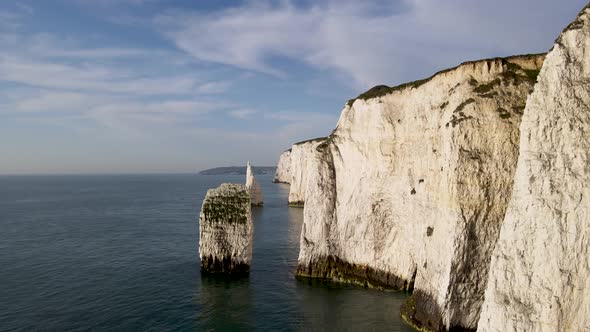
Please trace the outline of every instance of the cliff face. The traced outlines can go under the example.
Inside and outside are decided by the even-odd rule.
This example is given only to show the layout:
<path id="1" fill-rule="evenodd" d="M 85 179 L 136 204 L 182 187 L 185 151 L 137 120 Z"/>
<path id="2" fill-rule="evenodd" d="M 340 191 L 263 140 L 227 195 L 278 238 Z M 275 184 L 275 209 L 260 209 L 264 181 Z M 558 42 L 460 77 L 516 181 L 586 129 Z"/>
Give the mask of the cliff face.
<path id="1" fill-rule="evenodd" d="M 306 172 L 298 177 L 307 179 L 304 196 L 290 196 L 290 200 L 305 200 L 304 221 L 301 238 L 298 272 L 300 276 L 328 278 L 378 286 L 414 290 L 413 297 L 405 312 L 406 318 L 419 326 L 434 330 L 462 327 L 472 329 L 476 327 L 486 282 L 491 252 L 496 242 L 510 196 L 518 153 L 519 129 L 521 115 L 543 59 L 543 55 L 536 55 L 470 62 L 437 74 L 428 80 L 420 81 L 393 88 L 382 86 L 373 88 L 347 104 L 332 135 L 308 148 Z M 292 172 L 296 174 L 295 165 L 292 161 Z M 291 159 L 297 154 L 294 146 Z"/>
<path id="2" fill-rule="evenodd" d="M 259 184 L 255 178 L 252 169 L 250 162 L 247 163 L 246 178 L 246 186 L 249 191 L 251 203 L 252 205 L 261 206 L 263 205 L 263 197 L 262 190 Z"/>
<path id="3" fill-rule="evenodd" d="M 217 188 L 208 190 L 201 209 L 199 221 L 199 228 L 200 234 L 199 249 L 201 264 L 201 271 L 215 273 L 219 272 L 228 273 L 245 273 L 249 272 L 252 255 L 252 237 L 253 227 L 251 215 L 251 206 L 249 193 L 246 186 L 239 184 L 224 184 Z"/>
<path id="4" fill-rule="evenodd" d="M 291 170 L 290 172 L 291 164 L 291 159 L 290 157 L 291 153 L 291 149 L 285 151 L 280 155 L 276 170 L 275 176 L 273 179 L 273 183 L 290 183 L 291 179 Z"/>
<path id="5" fill-rule="evenodd" d="M 590 11 L 587 6 L 579 16 L 561 35 L 548 55 L 533 94 L 528 99 L 521 126 L 520 152 L 512 197 L 496 248 L 493 253 L 485 299 L 479 324 L 479 331 L 588 331 L 590 327 L 590 101 Z"/>
<path id="6" fill-rule="evenodd" d="M 317 138 L 310 140 L 296 143 L 292 146 L 290 154 L 290 189 L 288 201 L 290 206 L 303 206 L 305 199 L 305 195 L 308 177 L 308 175 L 313 173 L 313 169 L 309 169 L 311 165 L 310 160 L 312 157 L 317 146 L 326 139 L 324 138 Z"/>

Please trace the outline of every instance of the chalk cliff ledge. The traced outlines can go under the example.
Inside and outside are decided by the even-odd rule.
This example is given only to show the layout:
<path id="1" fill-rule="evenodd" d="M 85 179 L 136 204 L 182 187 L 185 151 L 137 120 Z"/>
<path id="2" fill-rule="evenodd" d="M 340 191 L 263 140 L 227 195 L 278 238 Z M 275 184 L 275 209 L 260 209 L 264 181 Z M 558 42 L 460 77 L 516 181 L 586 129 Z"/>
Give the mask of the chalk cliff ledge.
<path id="1" fill-rule="evenodd" d="M 478 330 L 483 331 L 590 331 L 590 8 L 586 6 L 574 22 L 565 29 L 547 56 L 534 91 L 528 100 L 521 126 L 520 151 L 513 193 L 496 248 L 493 253 L 486 293 Z"/>
<path id="2" fill-rule="evenodd" d="M 333 134 L 299 150 L 305 154 L 297 158 L 295 145 L 291 153 L 292 178 L 300 178 L 298 187 L 291 189 L 290 202 L 301 201 L 305 204 L 297 275 L 307 277 L 325 278 L 383 288 L 414 290 L 404 317 L 415 326 L 429 330 L 476 329 L 483 298 L 491 254 L 497 239 L 511 193 L 514 173 L 518 156 L 519 128 L 527 97 L 532 90 L 544 58 L 542 54 L 489 59 L 464 63 L 454 68 L 440 72 L 429 78 L 395 87 L 378 86 L 346 103 Z"/>

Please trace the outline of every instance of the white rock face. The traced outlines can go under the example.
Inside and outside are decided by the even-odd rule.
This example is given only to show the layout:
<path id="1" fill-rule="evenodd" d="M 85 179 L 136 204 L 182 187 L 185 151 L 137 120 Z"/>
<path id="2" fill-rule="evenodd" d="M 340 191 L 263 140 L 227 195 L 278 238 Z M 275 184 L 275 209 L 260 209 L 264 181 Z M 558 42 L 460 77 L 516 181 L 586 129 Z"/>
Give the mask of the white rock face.
<path id="1" fill-rule="evenodd" d="M 478 327 L 478 331 L 590 331 L 590 84 L 590 10 L 587 6 L 581 14 L 562 34 L 546 58 L 533 94 L 529 97 L 521 125 L 520 152 L 513 193 L 499 239 L 493 254 L 485 298 Z"/>
<path id="2" fill-rule="evenodd" d="M 422 328 L 434 330 L 449 329 L 453 327 L 476 328 L 486 283 L 491 251 L 495 245 L 510 196 L 518 153 L 519 127 L 522 111 L 544 57 L 540 55 L 470 62 L 437 74 L 430 79 L 394 88 L 376 87 L 345 106 L 334 133 L 309 150 L 306 169 L 305 203 L 298 275 L 357 282 L 374 286 L 414 290 L 412 301 L 404 313 L 406 318 Z M 296 152 L 294 148 L 290 158 L 295 159 Z M 296 173 L 294 161 L 291 170 Z"/>
<path id="3" fill-rule="evenodd" d="M 290 172 L 291 164 L 291 159 L 290 157 L 291 153 L 291 149 L 285 151 L 280 155 L 274 179 L 273 180 L 274 183 L 290 183 L 291 179 L 291 170 Z"/>
<path id="4" fill-rule="evenodd" d="M 252 205 L 261 206 L 263 205 L 263 197 L 262 190 L 259 184 L 255 178 L 252 169 L 250 162 L 247 163 L 246 180 L 246 186 L 249 191 Z"/>
<path id="5" fill-rule="evenodd" d="M 305 199 L 305 189 L 307 185 L 307 180 L 308 174 L 313 173 L 310 169 L 310 160 L 315 152 L 316 147 L 326 139 L 324 138 L 318 138 L 297 143 L 292 146 L 290 154 L 290 159 L 291 163 L 290 168 L 290 191 L 288 200 L 290 206 L 303 206 Z"/>
<path id="6" fill-rule="evenodd" d="M 251 213 L 251 206 L 249 192 L 245 185 L 224 183 L 217 188 L 208 190 L 201 209 L 199 221 L 199 228 L 200 234 L 199 249 L 201 264 L 201 271 L 215 273 L 219 272 L 228 273 L 249 273 L 252 255 L 252 243 L 253 227 Z"/>

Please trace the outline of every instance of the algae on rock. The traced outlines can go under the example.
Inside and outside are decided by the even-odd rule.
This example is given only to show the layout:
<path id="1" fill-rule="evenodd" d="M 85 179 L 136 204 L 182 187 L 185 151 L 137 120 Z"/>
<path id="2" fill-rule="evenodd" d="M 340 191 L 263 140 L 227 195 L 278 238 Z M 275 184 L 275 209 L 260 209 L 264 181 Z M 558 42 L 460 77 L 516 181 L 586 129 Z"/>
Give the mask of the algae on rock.
<path id="1" fill-rule="evenodd" d="M 250 195 L 245 185 L 224 183 L 217 188 L 208 190 L 201 209 L 199 220 L 199 231 L 200 235 L 199 248 L 201 271 L 212 273 L 249 273 L 252 255 L 252 236 L 253 230 Z"/>

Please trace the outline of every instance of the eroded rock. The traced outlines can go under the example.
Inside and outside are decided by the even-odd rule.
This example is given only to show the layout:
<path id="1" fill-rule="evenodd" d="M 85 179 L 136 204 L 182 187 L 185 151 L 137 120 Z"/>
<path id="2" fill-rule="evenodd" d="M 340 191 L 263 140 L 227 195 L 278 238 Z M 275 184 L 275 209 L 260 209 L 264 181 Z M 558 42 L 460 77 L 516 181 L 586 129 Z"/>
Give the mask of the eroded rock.
<path id="1" fill-rule="evenodd" d="M 250 268 L 252 253 L 252 244 L 253 226 L 251 214 L 251 206 L 249 190 L 245 185 L 224 183 L 217 188 L 208 190 L 201 209 L 199 220 L 199 230 L 200 234 L 199 249 L 201 271 L 211 273 L 248 273 Z"/>
<path id="2" fill-rule="evenodd" d="M 262 190 L 253 173 L 252 168 L 250 162 L 247 163 L 246 178 L 246 186 L 249 190 L 251 202 L 252 205 L 261 206 L 263 205 L 263 197 Z"/>
<path id="3" fill-rule="evenodd" d="M 314 171 L 310 168 L 312 159 L 314 155 L 316 147 L 321 143 L 325 141 L 326 137 L 323 137 L 296 143 L 292 146 L 290 156 L 291 163 L 290 170 L 291 179 L 290 180 L 290 189 L 288 201 L 290 206 L 304 206 L 306 189 L 309 174 Z"/>
<path id="4" fill-rule="evenodd" d="M 278 161 L 275 176 L 273 179 L 273 183 L 287 183 L 287 184 L 291 182 L 291 157 L 290 159 L 291 153 L 291 149 L 288 149 L 281 154 Z"/>
<path id="5" fill-rule="evenodd" d="M 305 204 L 298 272 L 301 276 L 328 278 L 387 288 L 414 289 L 413 310 L 408 310 L 407 318 L 419 327 L 438 331 L 453 328 L 474 329 L 477 324 L 484 293 L 491 252 L 496 242 L 510 196 L 518 154 L 519 126 L 526 99 L 532 89 L 544 55 L 531 55 L 475 61 L 438 73 L 429 79 L 392 87 L 378 86 L 348 102 L 342 113 L 336 129 L 330 136 L 309 148 L 306 158 L 304 196 Z"/>
<path id="6" fill-rule="evenodd" d="M 590 9 L 586 6 L 575 21 L 564 31 L 548 54 L 532 94 L 528 100 L 521 125 L 520 152 L 513 193 L 499 239 L 493 254 L 483 309 L 479 322 L 478 331 L 590 331 L 590 84 Z"/>

